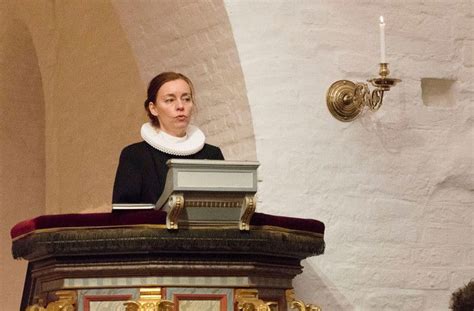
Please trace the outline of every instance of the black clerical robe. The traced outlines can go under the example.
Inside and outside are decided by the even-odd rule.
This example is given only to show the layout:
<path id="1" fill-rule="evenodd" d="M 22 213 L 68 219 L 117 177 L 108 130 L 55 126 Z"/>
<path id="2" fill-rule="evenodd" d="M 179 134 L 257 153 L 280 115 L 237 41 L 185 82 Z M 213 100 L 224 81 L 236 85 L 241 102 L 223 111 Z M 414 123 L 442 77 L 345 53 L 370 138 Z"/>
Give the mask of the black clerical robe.
<path id="1" fill-rule="evenodd" d="M 166 164 L 167 160 L 174 158 L 185 159 L 199 159 L 224 160 L 224 156 L 219 148 L 215 146 L 207 144 L 197 153 L 187 156 L 178 156 L 172 155 L 159 151 L 144 141 L 127 146 L 123 149 L 121 153 L 114 184 L 112 203 L 148 203 L 155 204 L 163 191 L 168 168 Z"/>

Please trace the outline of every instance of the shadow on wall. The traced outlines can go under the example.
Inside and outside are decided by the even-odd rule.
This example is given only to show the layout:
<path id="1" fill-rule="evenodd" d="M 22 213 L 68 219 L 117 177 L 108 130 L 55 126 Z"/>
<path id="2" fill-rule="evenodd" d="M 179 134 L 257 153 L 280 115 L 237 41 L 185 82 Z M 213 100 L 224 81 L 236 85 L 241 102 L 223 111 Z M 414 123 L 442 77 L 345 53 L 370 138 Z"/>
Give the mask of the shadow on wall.
<path id="1" fill-rule="evenodd" d="M 11 242 L 9 232 L 10 228 L 21 220 L 43 214 L 45 207 L 45 161 L 44 136 L 45 120 L 43 86 L 35 48 L 33 44 L 32 37 L 25 24 L 15 17 L 7 7 L 9 3 L 5 2 L 0 4 L 0 144 L 0 260 L 2 267 L 0 271 L 0 301 L 2 301 L 2 310 L 17 310 L 19 305 L 25 272 L 26 263 L 13 260 L 11 253 Z"/>
<path id="2" fill-rule="evenodd" d="M 297 294 L 297 298 L 302 300 L 307 304 L 313 304 L 319 306 L 324 310 L 339 311 L 347 311 L 354 310 L 354 308 L 346 298 L 337 290 L 335 285 L 320 271 L 315 270 L 307 261 L 303 261 L 304 270 L 300 276 L 296 277 L 293 283 L 294 289 Z M 311 293 L 311 296 L 298 296 L 298 293 Z"/>

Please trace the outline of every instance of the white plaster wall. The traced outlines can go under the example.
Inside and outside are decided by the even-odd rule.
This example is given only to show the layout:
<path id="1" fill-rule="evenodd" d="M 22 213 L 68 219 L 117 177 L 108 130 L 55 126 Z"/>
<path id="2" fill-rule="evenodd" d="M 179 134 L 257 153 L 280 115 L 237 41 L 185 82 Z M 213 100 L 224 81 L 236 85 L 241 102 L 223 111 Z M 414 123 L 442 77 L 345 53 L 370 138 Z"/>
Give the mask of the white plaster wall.
<path id="1" fill-rule="evenodd" d="M 326 223 L 326 254 L 306 260 L 304 273 L 294 283 L 298 295 L 307 302 L 320 304 L 326 310 L 447 310 L 451 293 L 474 277 L 473 208 L 474 204 L 472 100 L 473 96 L 473 1 L 277 1 L 225 0 L 245 79 L 255 132 L 258 159 L 261 163 L 258 208 L 261 212 L 318 219 Z M 404 81 L 388 93 L 380 112 L 367 114 L 352 123 L 342 123 L 334 119 L 326 109 L 325 94 L 330 84 L 339 79 L 367 80 L 376 74 L 379 55 L 378 17 L 381 13 L 386 19 L 387 58 L 393 75 Z M 455 79 L 448 102 L 438 104 L 422 103 L 421 78 Z"/>

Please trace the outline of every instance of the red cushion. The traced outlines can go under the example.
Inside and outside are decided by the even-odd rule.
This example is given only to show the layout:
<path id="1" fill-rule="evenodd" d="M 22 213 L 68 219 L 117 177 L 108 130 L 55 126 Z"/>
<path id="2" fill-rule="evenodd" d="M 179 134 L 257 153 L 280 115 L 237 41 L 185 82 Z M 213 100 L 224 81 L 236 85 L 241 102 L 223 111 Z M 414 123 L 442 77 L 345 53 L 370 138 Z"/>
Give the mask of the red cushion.
<path id="1" fill-rule="evenodd" d="M 123 211 L 111 213 L 75 214 L 44 215 L 17 223 L 11 230 L 11 236 L 13 239 L 22 235 L 41 229 L 63 228 L 100 227 L 123 226 L 153 224 L 166 224 L 166 212 L 158 210 L 143 210 L 139 211 Z M 277 216 L 260 213 L 255 213 L 252 218 L 251 225 L 260 226 L 274 226 L 294 230 L 306 231 L 323 234 L 325 229 L 324 223 L 316 220 Z"/>

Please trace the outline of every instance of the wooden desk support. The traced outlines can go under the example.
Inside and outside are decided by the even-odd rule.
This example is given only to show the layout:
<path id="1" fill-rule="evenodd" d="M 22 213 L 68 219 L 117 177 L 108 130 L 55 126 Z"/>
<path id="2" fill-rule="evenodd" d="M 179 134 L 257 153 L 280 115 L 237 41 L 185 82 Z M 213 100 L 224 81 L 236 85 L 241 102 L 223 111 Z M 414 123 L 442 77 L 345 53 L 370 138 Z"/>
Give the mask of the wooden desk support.
<path id="1" fill-rule="evenodd" d="M 172 159 L 167 162 L 169 169 L 164 190 L 156 205 L 157 209 L 161 208 L 167 212 L 167 229 L 178 229 L 178 226 L 185 227 L 204 227 L 225 225 L 230 226 L 234 225 L 241 230 L 248 230 L 251 218 L 256 209 L 257 175 L 258 162 L 205 160 Z"/>

